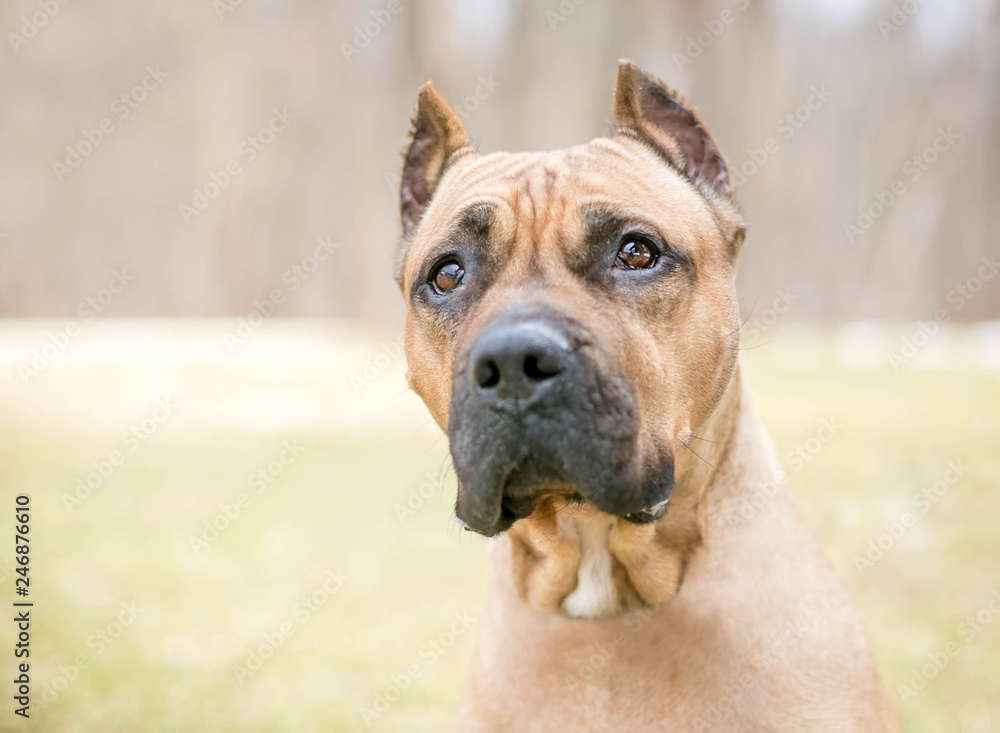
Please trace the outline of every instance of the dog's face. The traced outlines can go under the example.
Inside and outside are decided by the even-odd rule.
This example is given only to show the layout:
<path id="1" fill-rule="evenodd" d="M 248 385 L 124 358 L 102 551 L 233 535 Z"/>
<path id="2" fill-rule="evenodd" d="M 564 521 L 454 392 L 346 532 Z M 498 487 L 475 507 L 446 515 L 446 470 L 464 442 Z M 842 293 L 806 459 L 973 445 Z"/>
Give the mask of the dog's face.
<path id="1" fill-rule="evenodd" d="M 490 537 L 531 513 L 545 494 L 563 495 L 637 524 L 663 517 L 674 486 L 677 455 L 717 405 L 735 370 L 739 325 L 734 283 L 736 258 L 744 234 L 720 152 L 698 119 L 657 81 L 624 61 L 618 71 L 612 136 L 556 153 L 479 155 L 459 121 L 428 85 L 422 91 L 401 181 L 404 240 L 398 275 L 407 306 L 406 341 L 410 383 L 448 434 L 459 484 L 456 515 L 474 530 Z"/>

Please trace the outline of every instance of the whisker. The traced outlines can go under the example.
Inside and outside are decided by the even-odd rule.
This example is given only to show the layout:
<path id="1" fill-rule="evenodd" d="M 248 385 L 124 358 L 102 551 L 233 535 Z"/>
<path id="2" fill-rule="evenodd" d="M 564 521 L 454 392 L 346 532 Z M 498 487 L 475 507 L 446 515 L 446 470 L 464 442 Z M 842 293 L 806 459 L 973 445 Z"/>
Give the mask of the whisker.
<path id="1" fill-rule="evenodd" d="M 446 437 L 446 434 L 442 431 L 431 443 L 428 447 L 429 448 L 434 447 L 437 443 L 437 442 Z"/>
<path id="2" fill-rule="evenodd" d="M 757 303 L 759 296 L 759 292 L 755 297 L 754 301 L 749 312 L 736 331 L 730 333 L 729 335 L 732 335 L 741 331 L 748 321 L 752 315 Z"/>
<path id="3" fill-rule="evenodd" d="M 766 342 L 752 346 L 748 347 L 742 347 L 742 346 L 734 348 L 730 347 L 733 350 L 739 351 L 756 349 L 774 342 L 778 338 L 773 338 Z"/>
<path id="4" fill-rule="evenodd" d="M 393 401 L 413 390 L 408 387 L 401 391 L 389 397 L 387 401 Z"/>
<path id="5" fill-rule="evenodd" d="M 716 441 L 708 439 L 692 434 L 691 433 L 690 438 L 697 439 L 706 442 L 717 444 L 725 444 L 730 441 Z"/>
<path id="6" fill-rule="evenodd" d="M 694 451 L 685 443 L 681 442 L 682 447 L 683 447 L 694 455 L 700 460 L 711 467 L 718 473 L 719 469 L 711 463 L 702 457 Z"/>
<path id="7" fill-rule="evenodd" d="M 567 501 L 560 507 L 549 514 L 543 515 L 539 515 L 538 519 L 545 519 L 553 517 L 563 510 L 573 505 L 574 510 L 573 515 L 583 506 L 583 501 L 575 502 Z"/>
<path id="8" fill-rule="evenodd" d="M 419 425 L 415 431 L 409 436 L 411 439 L 415 437 L 430 423 L 434 422 L 433 417 L 429 417 L 429 418 Z"/>

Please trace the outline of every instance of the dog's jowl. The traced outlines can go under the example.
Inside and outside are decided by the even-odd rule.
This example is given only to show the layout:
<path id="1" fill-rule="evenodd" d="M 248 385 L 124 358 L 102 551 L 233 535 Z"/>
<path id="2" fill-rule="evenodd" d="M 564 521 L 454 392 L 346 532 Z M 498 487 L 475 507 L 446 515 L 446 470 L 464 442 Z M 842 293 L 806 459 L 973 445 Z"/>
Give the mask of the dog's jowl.
<path id="1" fill-rule="evenodd" d="M 893 731 L 899 729 L 850 600 L 781 487 L 748 521 L 737 521 L 746 497 L 781 474 L 772 446 L 755 415 L 740 372 L 736 265 L 746 234 L 723 156 L 701 119 L 659 81 L 621 61 L 615 86 L 611 132 L 583 146 L 548 153 L 484 154 L 475 149 L 463 124 L 429 84 L 421 89 L 400 180 L 403 240 L 396 274 L 407 306 L 405 338 L 410 382 L 448 436 L 459 483 L 455 514 L 467 528 L 489 537 L 496 573 L 454 731 Z"/>

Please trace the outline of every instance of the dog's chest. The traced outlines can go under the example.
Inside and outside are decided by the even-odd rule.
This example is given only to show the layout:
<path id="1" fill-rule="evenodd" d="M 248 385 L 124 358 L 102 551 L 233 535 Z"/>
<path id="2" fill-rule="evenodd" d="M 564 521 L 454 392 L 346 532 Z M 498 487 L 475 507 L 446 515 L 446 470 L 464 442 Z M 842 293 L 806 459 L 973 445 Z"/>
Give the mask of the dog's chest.
<path id="1" fill-rule="evenodd" d="M 572 525 L 564 529 L 576 532 L 580 540 L 581 554 L 576 587 L 563 601 L 563 609 L 568 615 L 579 618 L 597 618 L 615 613 L 620 609 L 621 599 L 613 575 L 615 561 L 608 547 L 608 535 L 616 519 L 605 514 L 583 518 L 571 518 L 566 522 Z"/>

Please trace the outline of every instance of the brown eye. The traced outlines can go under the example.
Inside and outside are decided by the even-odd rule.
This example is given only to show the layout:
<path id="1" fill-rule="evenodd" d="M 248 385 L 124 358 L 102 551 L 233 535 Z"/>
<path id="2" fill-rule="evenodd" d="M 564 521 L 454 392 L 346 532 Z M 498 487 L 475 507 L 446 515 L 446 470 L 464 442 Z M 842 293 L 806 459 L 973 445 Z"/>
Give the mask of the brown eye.
<path id="1" fill-rule="evenodd" d="M 620 247 L 616 259 L 616 265 L 625 269 L 646 269 L 652 267 L 656 261 L 656 251 L 649 243 L 636 239 L 628 239 Z"/>
<path id="2" fill-rule="evenodd" d="M 465 282 L 466 272 L 458 262 L 452 260 L 439 265 L 433 273 L 431 280 L 433 287 L 438 294 L 445 294 L 450 292 Z"/>

